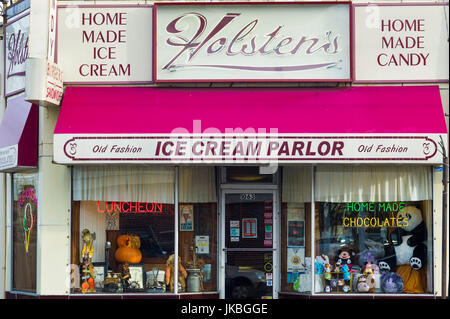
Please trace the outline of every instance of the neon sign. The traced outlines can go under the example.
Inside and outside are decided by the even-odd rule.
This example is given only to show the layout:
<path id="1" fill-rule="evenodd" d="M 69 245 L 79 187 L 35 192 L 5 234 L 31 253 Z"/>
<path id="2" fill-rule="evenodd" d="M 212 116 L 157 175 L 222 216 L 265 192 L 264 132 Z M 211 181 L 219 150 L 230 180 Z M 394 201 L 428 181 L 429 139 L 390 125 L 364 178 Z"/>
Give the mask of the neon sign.
<path id="1" fill-rule="evenodd" d="M 21 212 L 23 216 L 22 221 L 22 225 L 24 232 L 24 240 L 25 250 L 28 255 L 29 250 L 29 246 L 31 231 L 34 225 L 34 216 L 33 212 L 37 211 L 37 198 L 35 190 L 31 188 L 27 188 L 20 194 L 18 203 L 19 215 Z M 34 207 L 32 206 L 34 202 Z"/>
<path id="2" fill-rule="evenodd" d="M 140 214 L 163 215 L 175 215 L 171 205 L 160 203 L 148 202 L 131 202 L 123 201 L 115 202 L 103 202 L 97 201 L 97 209 L 98 213 L 114 213 L 116 212 L 126 214 Z M 104 207 L 100 204 L 104 203 Z"/>
<path id="3" fill-rule="evenodd" d="M 387 217 L 383 219 L 373 216 L 375 217 L 343 217 L 343 226 L 352 228 L 357 227 L 371 228 L 376 227 L 407 227 L 409 223 L 409 219 L 406 217 Z M 402 202 L 396 203 L 379 203 L 368 202 L 364 203 L 347 203 L 346 211 L 352 213 L 358 213 L 362 211 L 377 213 L 375 212 L 388 213 L 403 212 L 404 208 L 406 207 L 406 203 Z"/>

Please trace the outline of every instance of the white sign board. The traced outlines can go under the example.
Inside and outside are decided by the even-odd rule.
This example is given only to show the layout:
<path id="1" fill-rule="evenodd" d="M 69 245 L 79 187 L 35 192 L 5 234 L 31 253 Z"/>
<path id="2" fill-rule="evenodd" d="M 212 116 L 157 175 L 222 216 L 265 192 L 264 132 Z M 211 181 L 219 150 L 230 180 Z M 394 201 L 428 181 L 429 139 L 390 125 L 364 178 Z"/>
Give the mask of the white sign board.
<path id="1" fill-rule="evenodd" d="M 169 4 L 159 3 L 155 5 L 156 12 L 155 25 L 156 31 L 155 82 L 188 81 L 261 81 L 265 80 L 282 81 L 309 81 L 313 80 L 336 81 L 347 81 L 351 80 L 350 67 L 350 4 L 313 4 L 309 3 L 237 4 L 228 3 L 222 4 Z"/>
<path id="2" fill-rule="evenodd" d="M 13 21 L 8 21 L 5 27 L 5 47 L 4 82 L 4 93 L 6 97 L 20 92 L 25 89 L 26 60 L 28 56 L 29 26 L 30 22 L 29 9 L 26 13 L 16 18 L 10 19 Z"/>
<path id="3" fill-rule="evenodd" d="M 48 106 L 59 106 L 61 102 L 63 93 L 63 73 L 60 67 L 49 60 L 41 58 L 30 58 L 27 59 L 26 92 L 26 100 L 32 103 L 45 105 Z"/>
<path id="4" fill-rule="evenodd" d="M 57 59 L 57 63 L 64 71 L 64 82 L 71 84 L 79 83 L 83 84 L 90 83 L 100 84 L 104 83 L 143 84 L 152 82 L 152 30 L 153 8 L 147 5 L 111 6 L 93 5 L 89 6 L 58 6 Z"/>
<path id="5" fill-rule="evenodd" d="M 383 5 L 378 4 L 354 6 L 354 55 L 355 61 L 354 68 L 355 72 L 354 81 L 359 82 L 436 82 L 449 80 L 449 58 L 448 25 L 449 9 L 448 4 L 405 4 Z"/>
<path id="6" fill-rule="evenodd" d="M 0 149 L 0 171 L 3 171 L 8 169 L 17 167 L 18 165 L 18 144 L 1 148 Z"/>
<path id="7" fill-rule="evenodd" d="M 344 163 L 378 163 L 382 162 L 395 163 L 411 162 L 416 163 L 442 163 L 439 143 L 442 137 L 445 145 L 447 141 L 447 135 L 427 134 L 346 135 L 288 136 L 253 135 L 237 136 L 232 134 L 195 136 L 196 135 L 135 135 L 55 134 L 54 141 L 54 161 L 61 164 L 120 163 L 158 163 L 169 164 L 192 163 L 212 163 L 217 164 L 240 163 L 264 164 L 287 163 Z"/>

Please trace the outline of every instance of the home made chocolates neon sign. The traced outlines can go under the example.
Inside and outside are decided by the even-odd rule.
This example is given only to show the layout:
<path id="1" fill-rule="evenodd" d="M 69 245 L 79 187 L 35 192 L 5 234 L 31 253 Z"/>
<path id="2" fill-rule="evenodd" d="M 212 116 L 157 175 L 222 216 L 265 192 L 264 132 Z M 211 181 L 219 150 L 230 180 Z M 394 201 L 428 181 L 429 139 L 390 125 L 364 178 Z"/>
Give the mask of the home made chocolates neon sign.
<path id="1" fill-rule="evenodd" d="M 374 217 L 361 217 L 357 216 L 351 217 L 343 217 L 343 227 L 357 228 L 364 227 L 364 228 L 385 227 L 407 227 L 409 223 L 409 218 L 397 215 L 397 217 L 389 217 L 381 218 L 373 216 Z M 387 213 L 396 213 L 403 212 L 406 205 L 404 202 L 382 203 L 365 202 L 363 203 L 354 202 L 346 204 L 346 212 L 357 214 L 360 212 L 364 211 L 375 214 L 376 212 Z"/>
<path id="2" fill-rule="evenodd" d="M 162 215 L 174 215 L 174 212 L 171 206 L 167 204 L 150 202 L 133 202 L 123 201 L 105 202 L 97 201 L 97 213 L 111 213 L 134 214 L 139 214 Z"/>

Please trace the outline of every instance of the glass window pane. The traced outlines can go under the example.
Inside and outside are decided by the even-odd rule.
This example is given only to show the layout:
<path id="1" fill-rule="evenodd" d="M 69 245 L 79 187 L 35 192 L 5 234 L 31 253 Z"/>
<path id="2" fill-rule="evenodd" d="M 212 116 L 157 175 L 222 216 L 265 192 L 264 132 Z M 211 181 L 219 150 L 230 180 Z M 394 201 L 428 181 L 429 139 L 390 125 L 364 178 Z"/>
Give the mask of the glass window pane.
<path id="1" fill-rule="evenodd" d="M 312 267 L 311 264 L 311 239 L 310 235 L 311 223 L 311 177 L 312 167 L 283 167 L 282 181 L 281 228 L 281 291 L 288 292 L 297 292 L 310 294 L 312 289 L 311 276 Z"/>
<path id="2" fill-rule="evenodd" d="M 183 271 L 180 272 L 180 292 L 194 292 L 217 291 L 217 205 L 215 167 L 179 167 L 179 231 L 178 235 L 180 264 Z"/>
<path id="3" fill-rule="evenodd" d="M 427 167 L 411 166 L 406 165 L 399 167 L 363 166 L 342 168 L 336 167 L 317 167 L 315 216 L 316 293 L 339 293 L 343 292 L 364 293 L 432 293 L 432 209 L 431 186 L 431 169 Z"/>
<path id="4" fill-rule="evenodd" d="M 237 251 L 228 251 L 226 255 L 226 271 L 225 294 L 225 298 L 230 299 L 271 299 L 273 292 L 273 285 L 267 282 L 272 282 L 272 278 L 267 275 L 273 275 L 272 265 L 273 261 L 272 252 L 256 251 L 239 252 Z"/>
<path id="5" fill-rule="evenodd" d="M 171 167 L 101 166 L 97 167 L 74 167 L 73 179 L 72 240 L 72 263 L 80 274 L 79 285 L 74 284 L 72 292 L 105 293 L 167 293 L 165 274 L 171 270 L 169 258 L 174 252 L 175 215 L 174 192 L 174 183 L 175 169 Z M 94 279 L 90 279 L 92 274 L 96 275 Z"/>

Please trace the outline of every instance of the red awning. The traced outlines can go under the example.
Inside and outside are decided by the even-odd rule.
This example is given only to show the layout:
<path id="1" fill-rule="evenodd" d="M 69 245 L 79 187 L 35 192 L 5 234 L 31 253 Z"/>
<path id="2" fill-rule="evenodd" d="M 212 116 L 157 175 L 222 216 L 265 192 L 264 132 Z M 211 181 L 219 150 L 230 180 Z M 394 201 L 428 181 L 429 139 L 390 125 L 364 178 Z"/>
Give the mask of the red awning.
<path id="1" fill-rule="evenodd" d="M 383 87 L 297 88 L 175 88 L 145 87 L 67 87 L 55 131 L 54 155 L 57 163 L 108 163 L 112 162 L 147 163 L 203 163 L 207 161 L 214 163 L 253 163 L 258 160 L 294 163 L 298 162 L 339 161 L 367 162 L 388 161 L 395 162 L 412 161 L 424 163 L 439 162 L 438 144 L 442 136 L 446 144 L 446 127 L 438 86 L 408 87 Z M 233 148 L 241 139 L 245 139 L 242 149 Z M 250 147 L 257 147 L 256 151 L 248 153 Z"/>
<path id="2" fill-rule="evenodd" d="M 30 103 L 24 100 L 24 95 L 8 100 L 6 110 L 0 126 L 0 172 L 13 172 L 37 167 L 38 151 L 38 106 Z"/>

